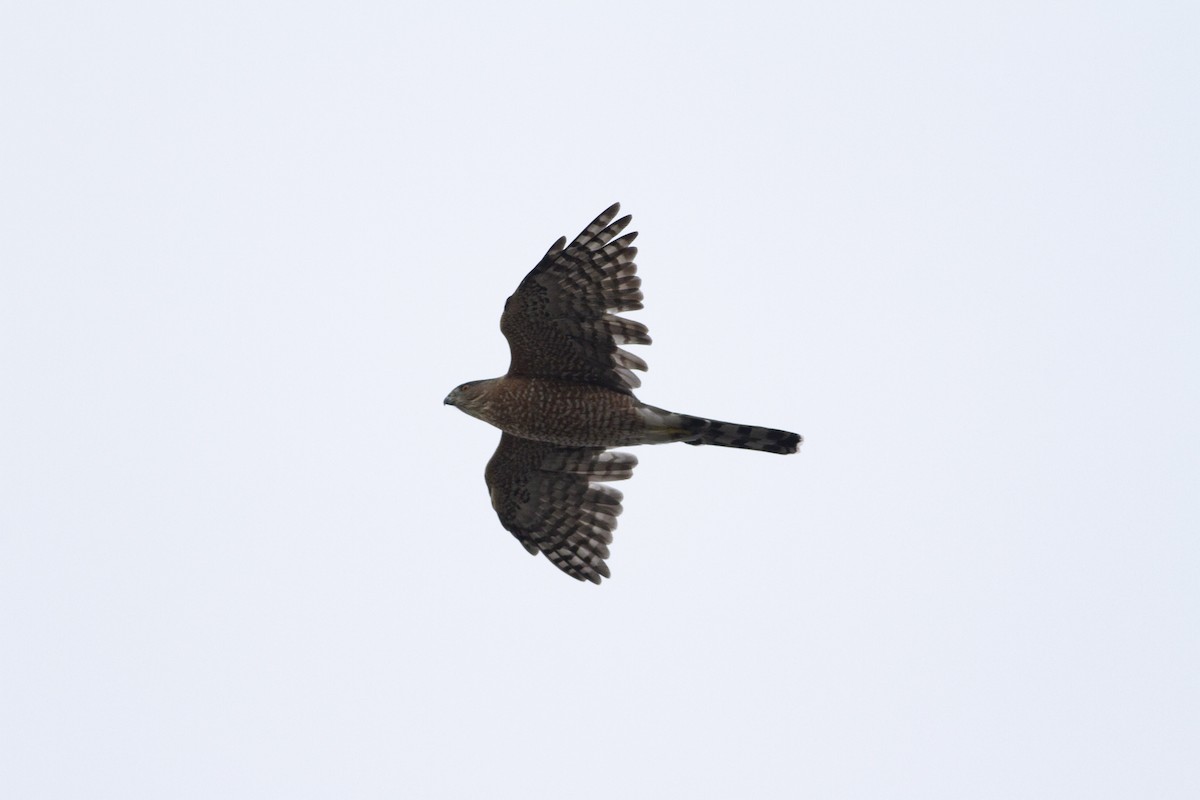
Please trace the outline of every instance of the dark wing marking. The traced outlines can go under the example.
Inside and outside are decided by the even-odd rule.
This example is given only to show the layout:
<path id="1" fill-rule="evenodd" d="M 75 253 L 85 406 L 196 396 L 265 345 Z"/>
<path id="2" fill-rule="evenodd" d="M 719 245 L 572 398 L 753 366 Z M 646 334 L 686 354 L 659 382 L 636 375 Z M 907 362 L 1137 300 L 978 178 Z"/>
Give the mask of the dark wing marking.
<path id="1" fill-rule="evenodd" d="M 629 215 L 612 222 L 619 210 L 619 204 L 612 205 L 587 226 L 570 244 L 560 237 L 507 301 L 500 326 L 509 343 L 511 358 L 508 375 L 561 379 L 596 384 L 627 393 L 641 384 L 632 370 L 647 370 L 647 365 L 641 358 L 618 347 L 622 344 L 651 344 L 646 325 L 610 313 L 641 309 L 643 297 L 634 261 L 638 248 L 632 246 L 636 231 L 616 238 L 632 219 Z"/>
<path id="2" fill-rule="evenodd" d="M 599 583 L 611 574 L 605 562 L 621 508 L 622 493 L 602 482 L 629 479 L 637 462 L 636 456 L 621 452 L 608 452 L 601 448 L 572 448 L 524 439 L 505 433 L 484 474 L 492 504 L 503 526 L 519 540 L 531 554 L 544 553 L 555 566 L 577 579 Z"/>

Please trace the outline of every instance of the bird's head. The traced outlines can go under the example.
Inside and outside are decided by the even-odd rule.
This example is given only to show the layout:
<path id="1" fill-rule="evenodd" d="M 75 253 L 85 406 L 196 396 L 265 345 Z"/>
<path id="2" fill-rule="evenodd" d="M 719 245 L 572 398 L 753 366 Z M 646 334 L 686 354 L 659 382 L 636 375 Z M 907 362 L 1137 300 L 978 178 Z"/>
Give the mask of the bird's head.
<path id="1" fill-rule="evenodd" d="M 479 380 L 461 384 L 452 390 L 445 398 L 444 404 L 454 406 L 469 415 L 480 418 L 485 409 L 485 390 L 494 381 L 490 380 Z"/>

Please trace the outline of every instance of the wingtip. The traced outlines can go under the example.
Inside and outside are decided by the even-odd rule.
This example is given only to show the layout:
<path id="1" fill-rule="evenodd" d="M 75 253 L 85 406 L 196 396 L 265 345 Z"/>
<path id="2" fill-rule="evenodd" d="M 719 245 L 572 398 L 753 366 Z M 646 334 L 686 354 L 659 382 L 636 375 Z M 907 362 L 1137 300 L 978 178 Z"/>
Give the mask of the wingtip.
<path id="1" fill-rule="evenodd" d="M 567 242 L 566 236 L 560 236 L 551 246 L 543 257 L 543 260 L 553 256 L 565 249 Z"/>

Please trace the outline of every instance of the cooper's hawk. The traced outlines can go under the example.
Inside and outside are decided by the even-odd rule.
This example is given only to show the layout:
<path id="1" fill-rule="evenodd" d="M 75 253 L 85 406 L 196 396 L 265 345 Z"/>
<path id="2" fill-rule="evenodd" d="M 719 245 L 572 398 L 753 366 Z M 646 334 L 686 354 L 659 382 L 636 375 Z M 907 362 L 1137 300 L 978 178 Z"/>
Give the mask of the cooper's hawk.
<path id="1" fill-rule="evenodd" d="M 634 261 L 636 231 L 616 238 L 631 221 L 630 215 L 614 221 L 619 203 L 605 210 L 569 244 L 560 237 L 507 301 L 500 325 L 511 349 L 509 372 L 504 377 L 469 382 L 456 387 L 443 401 L 504 431 L 499 444 L 484 473 L 492 504 L 502 524 L 533 554 L 544 553 L 558 568 L 578 579 L 598 583 L 610 574 L 606 561 L 623 494 L 603 482 L 628 479 L 638 460 L 632 454 L 606 451 L 608 447 L 675 442 L 716 445 L 784 454 L 797 452 L 802 436 L 785 431 L 723 422 L 666 411 L 640 402 L 631 391 L 641 383 L 632 370 L 647 370 L 646 362 L 617 345 L 651 343 L 645 325 L 610 313 L 641 309 L 643 296 Z"/>

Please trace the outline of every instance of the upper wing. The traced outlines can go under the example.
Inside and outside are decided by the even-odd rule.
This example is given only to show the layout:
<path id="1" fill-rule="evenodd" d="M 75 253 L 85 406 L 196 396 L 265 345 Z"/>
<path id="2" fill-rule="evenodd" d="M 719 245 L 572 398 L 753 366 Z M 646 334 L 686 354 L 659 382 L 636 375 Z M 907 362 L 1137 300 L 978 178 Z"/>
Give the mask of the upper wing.
<path id="1" fill-rule="evenodd" d="M 556 378 L 601 385 L 627 393 L 641 384 L 632 370 L 647 370 L 645 361 L 617 346 L 621 344 L 650 344 L 647 326 L 609 312 L 641 309 L 643 296 L 634 260 L 638 248 L 631 246 L 637 234 L 633 232 L 614 239 L 631 221 L 630 215 L 613 222 L 620 205 L 615 203 L 585 228 L 568 246 L 564 237 L 559 239 L 507 300 L 500 327 L 509 343 L 511 355 L 509 376 Z"/>
<path id="2" fill-rule="evenodd" d="M 496 451 L 486 468 L 485 478 L 493 506 L 501 522 L 532 554 L 543 553 L 559 568 L 576 579 L 599 583 L 611 574 L 604 560 L 608 555 L 617 516 L 621 513 L 621 492 L 600 482 L 629 479 L 637 462 L 636 456 L 621 452 L 607 452 L 601 448 L 570 448 L 524 439 L 504 433 Z"/>

